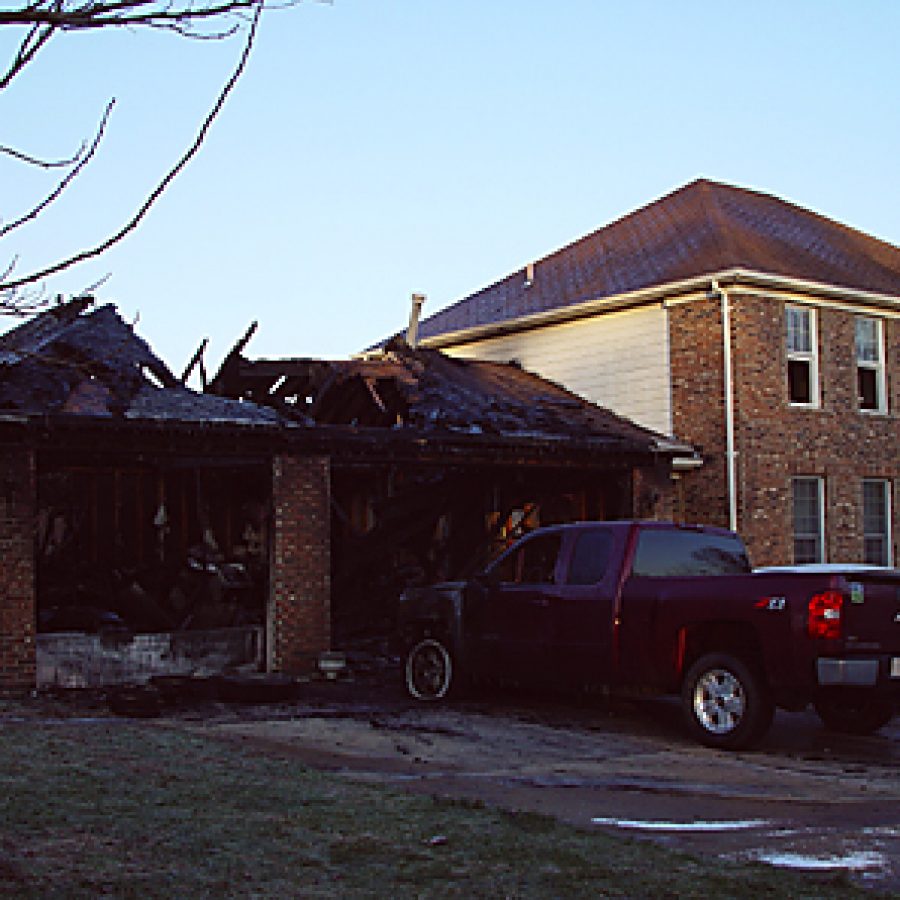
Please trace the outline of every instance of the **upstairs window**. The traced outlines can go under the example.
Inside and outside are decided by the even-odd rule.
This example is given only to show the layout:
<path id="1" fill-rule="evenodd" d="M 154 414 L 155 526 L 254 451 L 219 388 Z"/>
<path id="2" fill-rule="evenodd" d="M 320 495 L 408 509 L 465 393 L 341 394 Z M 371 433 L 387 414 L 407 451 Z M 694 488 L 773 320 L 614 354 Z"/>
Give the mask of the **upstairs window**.
<path id="1" fill-rule="evenodd" d="M 860 410 L 874 412 L 885 412 L 885 388 L 882 320 L 866 317 L 857 317 L 855 321 L 855 341 L 858 405 Z"/>
<path id="2" fill-rule="evenodd" d="M 817 477 L 798 477 L 793 479 L 793 517 L 794 563 L 824 563 L 824 523 L 823 480 Z"/>
<path id="3" fill-rule="evenodd" d="M 887 566 L 891 565 L 890 502 L 889 484 L 886 480 L 876 479 L 866 479 L 862 481 L 863 497 L 864 563 Z"/>
<path id="4" fill-rule="evenodd" d="M 786 309 L 787 348 L 787 376 L 789 401 L 792 405 L 805 406 L 818 406 L 818 375 L 816 326 L 814 310 L 789 305 Z"/>

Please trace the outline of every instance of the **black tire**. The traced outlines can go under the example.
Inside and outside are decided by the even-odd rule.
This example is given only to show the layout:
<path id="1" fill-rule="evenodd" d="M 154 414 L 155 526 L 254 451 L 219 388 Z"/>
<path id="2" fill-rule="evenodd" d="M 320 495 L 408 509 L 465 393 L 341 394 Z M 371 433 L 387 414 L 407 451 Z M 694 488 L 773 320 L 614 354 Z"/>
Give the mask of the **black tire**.
<path id="1" fill-rule="evenodd" d="M 770 726 L 774 712 L 774 705 L 763 680 L 752 667 L 739 658 L 727 653 L 716 652 L 703 655 L 691 666 L 684 680 L 682 690 L 682 706 L 690 733 L 697 740 L 707 746 L 719 749 L 735 750 L 749 748 L 762 738 Z"/>
<path id="2" fill-rule="evenodd" d="M 448 645 L 444 640 L 433 637 L 424 637 L 412 644 L 406 655 L 404 666 L 404 674 L 406 689 L 414 699 L 426 701 L 435 701 L 447 698 L 451 693 L 457 677 L 453 657 Z"/>
<path id="3" fill-rule="evenodd" d="M 814 702 L 814 707 L 825 728 L 833 732 L 858 735 L 866 735 L 874 733 L 886 725 L 895 715 L 895 707 L 890 698 L 863 692 L 845 691 L 836 691 L 821 695 Z"/>

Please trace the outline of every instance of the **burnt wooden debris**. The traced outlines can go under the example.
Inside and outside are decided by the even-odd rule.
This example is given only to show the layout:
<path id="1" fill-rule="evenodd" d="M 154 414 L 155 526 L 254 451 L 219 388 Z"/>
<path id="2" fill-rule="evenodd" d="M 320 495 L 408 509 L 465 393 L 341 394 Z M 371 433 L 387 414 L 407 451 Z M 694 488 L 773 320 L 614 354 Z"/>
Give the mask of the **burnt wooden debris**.
<path id="1" fill-rule="evenodd" d="M 207 390 L 212 394 L 243 399 L 271 407 L 302 422 L 382 428 L 392 428 L 525 439 L 533 444 L 586 441 L 596 450 L 643 452 L 656 445 L 661 436 L 588 401 L 551 382 L 512 364 L 452 358 L 436 350 L 408 347 L 402 338 L 395 337 L 379 352 L 366 358 L 334 361 L 314 359 L 248 360 L 240 356 L 249 335 L 245 335 L 226 359 Z"/>

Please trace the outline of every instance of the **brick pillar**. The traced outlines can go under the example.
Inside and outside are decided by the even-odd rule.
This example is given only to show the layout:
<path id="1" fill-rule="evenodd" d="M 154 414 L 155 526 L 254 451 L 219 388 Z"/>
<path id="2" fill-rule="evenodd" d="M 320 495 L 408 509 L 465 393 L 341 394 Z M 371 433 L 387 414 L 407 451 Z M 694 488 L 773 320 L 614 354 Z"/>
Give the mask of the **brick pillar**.
<path id="1" fill-rule="evenodd" d="M 634 468 L 632 476 L 632 517 L 641 519 L 672 520 L 676 518 L 676 488 L 671 476 L 671 468 L 669 464 L 660 464 L 654 467 Z"/>
<path id="2" fill-rule="evenodd" d="M 273 489 L 274 523 L 271 545 L 271 570 L 268 621 L 268 669 L 272 671 L 298 674 L 313 670 L 320 652 L 330 649 L 331 631 L 330 596 L 330 465 L 328 457 L 307 457 L 279 456 L 273 462 Z"/>
<path id="3" fill-rule="evenodd" d="M 33 453 L 26 449 L 0 450 L 0 694 L 22 692 L 33 689 L 36 683 L 36 654 L 35 645 L 36 611 L 34 566 L 34 530 L 36 502 L 34 460 Z"/>

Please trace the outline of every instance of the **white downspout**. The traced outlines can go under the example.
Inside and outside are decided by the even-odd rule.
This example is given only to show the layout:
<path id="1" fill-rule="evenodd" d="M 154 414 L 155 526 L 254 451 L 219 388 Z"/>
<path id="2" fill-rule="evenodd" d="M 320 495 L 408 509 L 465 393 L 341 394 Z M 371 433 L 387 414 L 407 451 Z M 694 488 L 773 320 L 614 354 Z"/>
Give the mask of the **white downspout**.
<path id="1" fill-rule="evenodd" d="M 721 301 L 725 413 L 726 447 L 726 468 L 729 527 L 732 531 L 737 531 L 737 501 L 736 462 L 734 432 L 734 409 L 731 344 L 730 304 L 727 291 L 719 287 L 718 281 L 713 280 L 711 285 L 713 292 L 718 293 Z"/>

